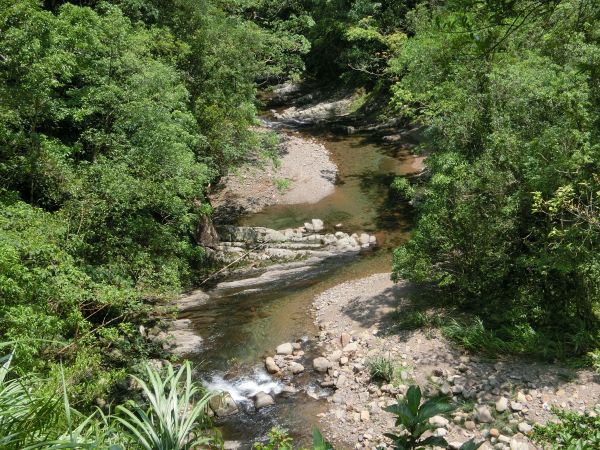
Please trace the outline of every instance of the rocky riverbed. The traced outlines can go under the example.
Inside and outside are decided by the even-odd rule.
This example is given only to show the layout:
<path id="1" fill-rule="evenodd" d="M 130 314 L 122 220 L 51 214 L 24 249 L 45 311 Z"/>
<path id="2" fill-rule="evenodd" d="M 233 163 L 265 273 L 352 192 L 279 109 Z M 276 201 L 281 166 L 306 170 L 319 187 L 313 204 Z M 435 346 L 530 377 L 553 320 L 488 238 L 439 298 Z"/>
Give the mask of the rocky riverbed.
<path id="1" fill-rule="evenodd" d="M 396 331 L 388 334 L 395 315 L 403 313 L 410 287 L 402 283 L 393 284 L 387 272 L 337 286 L 318 296 L 314 303 L 316 320 L 321 330 L 319 343 L 322 355 L 314 368 L 328 367 L 322 376 L 322 384 L 335 387 L 335 392 L 327 399 L 331 407 L 320 419 L 327 436 L 342 448 L 384 448 L 391 443 L 382 434 L 394 430 L 394 418 L 383 409 L 402 398 L 410 384 L 419 384 L 427 396 L 450 395 L 458 407 L 449 420 L 437 416 L 430 421 L 436 426 L 435 435 L 442 436 L 456 449 L 467 439 L 484 440 L 483 449 L 537 449 L 527 438 L 535 423 L 544 423 L 552 418 L 550 410 L 553 405 L 592 415 L 600 400 L 600 386 L 596 374 L 587 370 L 576 371 L 552 365 L 518 359 L 488 360 L 464 353 L 435 331 Z M 391 383 L 372 381 L 369 364 L 381 358 L 388 360 L 396 369 Z"/>
<path id="2" fill-rule="evenodd" d="M 328 227 L 333 232 L 326 233 L 326 225 L 321 219 L 313 219 L 294 229 L 277 230 L 261 227 L 247 227 L 223 226 L 219 228 L 220 243 L 212 251 L 212 257 L 226 265 L 226 269 L 218 273 L 220 281 L 212 288 L 212 292 L 243 288 L 249 290 L 256 289 L 275 280 L 298 276 L 302 273 L 313 270 L 326 259 L 359 253 L 377 245 L 376 237 L 363 232 L 349 234 L 342 231 L 334 231 L 335 227 Z M 168 341 L 166 345 L 173 350 L 175 354 L 184 356 L 199 350 L 202 344 L 202 338 L 193 331 L 191 320 L 187 318 L 171 321 L 169 336 L 162 330 L 158 338 Z M 201 289 L 176 299 L 173 305 L 180 313 L 198 308 L 210 301 L 210 297 Z"/>

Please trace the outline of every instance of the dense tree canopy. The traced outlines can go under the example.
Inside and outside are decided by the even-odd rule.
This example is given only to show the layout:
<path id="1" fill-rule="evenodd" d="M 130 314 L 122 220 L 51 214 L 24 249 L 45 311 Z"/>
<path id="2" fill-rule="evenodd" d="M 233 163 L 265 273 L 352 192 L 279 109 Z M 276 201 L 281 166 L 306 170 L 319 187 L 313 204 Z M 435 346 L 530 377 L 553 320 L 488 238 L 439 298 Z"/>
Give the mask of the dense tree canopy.
<path id="1" fill-rule="evenodd" d="M 256 117 L 256 80 L 284 77 L 303 68 L 298 56 L 307 50 L 303 38 L 287 33 L 273 33 L 238 14 L 227 13 L 219 2 L 176 1 L 50 2 L 1 0 L 0 7 L 0 200 L 1 293 L 0 334 L 4 340 L 20 341 L 15 363 L 18 370 L 49 369 L 61 360 L 84 370 L 77 377 L 97 373 L 105 358 L 91 348 L 102 348 L 104 354 L 138 345 L 136 318 L 146 313 L 142 301 L 176 293 L 203 267 L 203 250 L 194 239 L 200 217 L 211 212 L 204 193 L 209 182 L 244 160 L 249 153 L 261 147 L 264 137 L 252 130 Z M 115 368 L 126 361 L 116 359 Z"/>
<path id="2" fill-rule="evenodd" d="M 599 131 L 600 8 L 594 2 L 568 0 L 551 2 L 493 2 L 457 1 L 436 5 L 421 5 L 410 14 L 413 36 L 390 62 L 390 69 L 402 78 L 393 88 L 392 104 L 402 112 L 410 111 L 427 126 L 429 155 L 427 162 L 429 178 L 419 196 L 419 219 L 411 241 L 395 253 L 394 275 L 422 282 L 433 282 L 452 293 L 455 300 L 478 310 L 487 310 L 488 324 L 506 325 L 504 338 L 522 341 L 524 351 L 548 336 L 562 336 L 562 340 L 546 339 L 548 355 L 585 351 L 598 341 L 597 322 L 600 288 L 596 195 L 598 191 Z"/>

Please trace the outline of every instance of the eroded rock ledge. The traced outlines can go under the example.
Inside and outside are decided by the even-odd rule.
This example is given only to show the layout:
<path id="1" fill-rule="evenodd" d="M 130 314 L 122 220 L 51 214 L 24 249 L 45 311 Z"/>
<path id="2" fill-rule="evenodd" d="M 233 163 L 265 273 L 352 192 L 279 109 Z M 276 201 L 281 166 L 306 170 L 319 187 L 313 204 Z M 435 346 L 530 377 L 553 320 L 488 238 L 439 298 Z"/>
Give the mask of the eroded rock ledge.
<path id="1" fill-rule="evenodd" d="M 342 231 L 337 231 L 333 233 L 323 233 L 324 227 L 323 220 L 315 219 L 301 227 L 291 229 L 277 230 L 261 227 L 246 227 L 224 226 L 219 229 L 222 242 L 216 247 L 214 257 L 224 262 L 231 262 L 242 257 L 247 258 L 252 261 L 274 261 L 278 262 L 305 259 L 311 257 L 327 257 L 349 252 L 356 252 L 376 245 L 377 241 L 375 236 L 364 233 L 357 233 L 349 234 Z"/>

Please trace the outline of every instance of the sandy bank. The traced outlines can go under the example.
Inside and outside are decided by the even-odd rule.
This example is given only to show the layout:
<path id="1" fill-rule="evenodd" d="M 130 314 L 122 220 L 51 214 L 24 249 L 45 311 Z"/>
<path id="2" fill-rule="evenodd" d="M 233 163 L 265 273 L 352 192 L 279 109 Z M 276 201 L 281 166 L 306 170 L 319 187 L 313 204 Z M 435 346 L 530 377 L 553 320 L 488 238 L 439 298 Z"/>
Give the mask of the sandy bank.
<path id="1" fill-rule="evenodd" d="M 280 164 L 273 164 L 270 160 L 261 167 L 246 166 L 223 178 L 211 198 L 211 202 L 216 211 L 216 216 L 226 216 L 231 213 L 255 213 L 270 205 L 283 204 L 315 203 L 333 192 L 337 171 L 335 164 L 330 160 L 328 151 L 322 144 L 313 139 L 303 137 L 295 133 L 281 133 Z"/>

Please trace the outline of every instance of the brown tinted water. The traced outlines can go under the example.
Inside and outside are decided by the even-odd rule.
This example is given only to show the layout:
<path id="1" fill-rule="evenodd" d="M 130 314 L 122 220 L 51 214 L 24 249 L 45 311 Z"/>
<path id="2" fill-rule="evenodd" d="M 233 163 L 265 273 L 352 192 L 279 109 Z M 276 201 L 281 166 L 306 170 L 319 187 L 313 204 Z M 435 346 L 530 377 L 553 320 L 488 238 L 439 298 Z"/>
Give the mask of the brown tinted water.
<path id="1" fill-rule="evenodd" d="M 211 303 L 186 315 L 193 320 L 195 329 L 205 339 L 202 351 L 193 357 L 200 365 L 210 387 L 232 391 L 240 400 L 259 390 L 270 390 L 276 393 L 281 386 L 262 371 L 262 361 L 281 343 L 302 339 L 310 345 L 318 334 L 311 308 L 313 299 L 328 288 L 347 281 L 391 270 L 391 250 L 406 239 L 410 226 L 407 204 L 395 196 L 389 187 L 395 176 L 412 174 L 420 170 L 420 159 L 414 157 L 401 143 L 385 144 L 369 135 L 341 135 L 316 131 L 309 134 L 323 142 L 338 167 L 338 181 L 332 194 L 316 203 L 310 204 L 272 206 L 240 220 L 240 225 L 282 229 L 299 226 L 313 218 L 321 218 L 332 232 L 334 224 L 342 224 L 342 231 L 355 232 L 364 231 L 377 236 L 379 248 L 351 257 L 330 258 L 313 271 L 293 278 L 282 279 L 258 290 L 241 288 L 211 292 Z M 310 428 L 318 422 L 317 414 L 326 408 L 326 402 L 301 393 L 290 398 L 277 397 L 275 406 L 255 412 L 249 402 L 242 402 L 245 411 L 220 424 L 225 438 L 242 441 L 244 448 L 250 448 L 252 442 L 263 437 L 274 424 L 284 427 L 302 443 L 310 434 Z M 301 380 L 315 396 L 323 395 L 314 380 L 307 373 Z M 311 350 L 308 350 L 305 365 L 310 365 Z"/>

